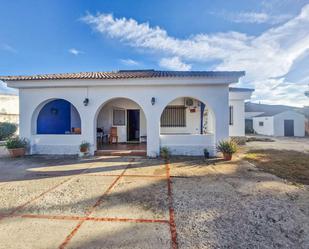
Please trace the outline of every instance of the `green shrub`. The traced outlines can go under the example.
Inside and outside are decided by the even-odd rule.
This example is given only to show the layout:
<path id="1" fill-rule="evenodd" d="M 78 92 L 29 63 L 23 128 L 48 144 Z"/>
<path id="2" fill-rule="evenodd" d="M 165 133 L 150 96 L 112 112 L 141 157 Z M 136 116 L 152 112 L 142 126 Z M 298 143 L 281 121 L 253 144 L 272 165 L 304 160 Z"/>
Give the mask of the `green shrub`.
<path id="1" fill-rule="evenodd" d="M 0 141 L 6 140 L 7 139 L 13 136 L 14 134 L 17 130 L 17 125 L 12 123 L 7 122 L 3 122 L 1 123 L 0 124 Z"/>
<path id="2" fill-rule="evenodd" d="M 222 140 L 224 141 L 220 141 L 217 146 L 217 150 L 222 153 L 226 154 L 230 154 L 231 155 L 237 152 L 237 144 L 235 142 L 226 140 Z"/>
<path id="3" fill-rule="evenodd" d="M 25 148 L 26 148 L 28 144 L 28 143 L 26 139 L 17 137 L 11 137 L 13 138 L 9 138 L 6 142 L 5 145 L 7 149 Z"/>
<path id="4" fill-rule="evenodd" d="M 170 152 L 168 147 L 162 147 L 160 151 L 161 157 L 165 159 L 168 159 L 170 155 Z"/>

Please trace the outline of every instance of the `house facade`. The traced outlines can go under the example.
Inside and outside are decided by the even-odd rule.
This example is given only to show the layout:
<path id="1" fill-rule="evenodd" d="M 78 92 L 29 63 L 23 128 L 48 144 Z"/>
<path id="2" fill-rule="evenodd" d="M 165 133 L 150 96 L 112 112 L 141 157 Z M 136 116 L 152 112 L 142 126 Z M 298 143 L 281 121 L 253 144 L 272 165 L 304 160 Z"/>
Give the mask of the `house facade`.
<path id="1" fill-rule="evenodd" d="M 20 135 L 30 140 L 31 154 L 78 154 L 80 142 L 85 141 L 91 143 L 91 153 L 106 148 L 111 137 L 113 143 L 144 144 L 148 156 L 153 157 L 158 156 L 161 147 L 167 146 L 173 154 L 186 155 L 201 155 L 206 147 L 214 156 L 216 143 L 231 136 L 244 136 L 244 100 L 250 98 L 252 90 L 229 88 L 230 84 L 237 83 L 240 77 L 244 76 L 244 72 L 223 72 L 193 71 L 189 72 L 175 71 L 135 70 L 129 71 L 81 73 L 65 74 L 54 74 L 30 76 L 14 76 L 0 77 L 4 81 L 11 87 L 19 89 L 20 106 Z"/>

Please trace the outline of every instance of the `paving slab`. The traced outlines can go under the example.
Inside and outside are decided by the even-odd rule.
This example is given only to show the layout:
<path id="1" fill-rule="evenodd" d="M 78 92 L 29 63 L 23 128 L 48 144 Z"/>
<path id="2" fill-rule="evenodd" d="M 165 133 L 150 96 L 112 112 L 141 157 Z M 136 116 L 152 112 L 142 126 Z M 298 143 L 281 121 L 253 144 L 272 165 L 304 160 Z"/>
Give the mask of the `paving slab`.
<path id="1" fill-rule="evenodd" d="M 134 164 L 133 164 L 126 170 L 125 175 L 142 175 L 161 176 L 166 176 L 166 170 L 165 165 L 163 160 L 153 159 L 144 159 L 140 158 L 135 160 Z"/>
<path id="2" fill-rule="evenodd" d="M 57 248 L 74 227 L 76 226 L 77 222 L 75 221 L 52 220 L 42 219 L 32 219 L 15 217 L 13 218 L 8 218 L 1 221 L 0 226 L 0 249 L 44 249 Z"/>
<path id="3" fill-rule="evenodd" d="M 58 177 L 56 178 L 48 178 L 32 180 L 16 181 L 0 185 L 0 214 L 7 214 L 15 210 L 18 206 L 22 205 L 27 202 L 38 196 L 42 193 L 69 179 L 69 177 Z"/>
<path id="4" fill-rule="evenodd" d="M 167 183 L 166 179 L 142 179 L 138 177 L 122 177 L 118 183 L 110 193 L 110 194 L 106 196 L 100 206 L 97 207 L 95 211 L 91 216 L 96 217 L 111 217 L 124 218 L 147 219 L 168 219 L 168 206 Z"/>
<path id="5" fill-rule="evenodd" d="M 26 207 L 18 212 L 18 214 L 29 214 L 52 215 L 69 215 L 83 216 L 89 208 L 93 206 L 100 197 L 112 183 L 116 177 L 96 176 L 78 176 L 54 190 L 51 191 L 35 201 L 26 206 Z"/>
<path id="6" fill-rule="evenodd" d="M 135 248 L 136 249 L 159 249 L 171 248 L 171 244 L 170 233 L 168 224 L 141 223 L 121 222 L 94 222 L 88 221 L 84 223 L 70 242 L 67 248 L 82 249 L 86 248 L 89 249 L 100 249 L 98 248 L 112 249 L 116 248 L 129 249 Z"/>

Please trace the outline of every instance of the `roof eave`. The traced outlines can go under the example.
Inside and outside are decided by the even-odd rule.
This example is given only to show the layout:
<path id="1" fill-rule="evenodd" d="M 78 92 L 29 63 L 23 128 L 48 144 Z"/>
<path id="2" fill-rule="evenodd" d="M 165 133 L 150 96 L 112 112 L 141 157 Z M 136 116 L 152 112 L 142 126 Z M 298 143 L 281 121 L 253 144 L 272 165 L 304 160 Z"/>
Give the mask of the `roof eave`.
<path id="1" fill-rule="evenodd" d="M 47 80 L 14 80 L 6 81 L 8 87 L 17 88 L 39 88 L 62 87 L 77 87 L 100 86 L 123 86 L 136 85 L 138 86 L 147 85 L 145 86 L 154 85 L 160 86 L 177 85 L 227 85 L 238 82 L 239 77 L 232 77 L 169 77 L 147 78 L 139 78 L 117 79 L 69 79 Z"/>

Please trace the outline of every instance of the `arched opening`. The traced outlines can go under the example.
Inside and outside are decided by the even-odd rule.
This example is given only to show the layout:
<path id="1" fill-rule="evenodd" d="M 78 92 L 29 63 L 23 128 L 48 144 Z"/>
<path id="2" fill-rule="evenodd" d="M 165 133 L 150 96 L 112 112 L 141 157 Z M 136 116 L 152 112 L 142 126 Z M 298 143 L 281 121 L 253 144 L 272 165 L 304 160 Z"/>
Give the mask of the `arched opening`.
<path id="1" fill-rule="evenodd" d="M 79 114 L 77 110 L 69 101 L 62 99 L 55 99 L 49 101 L 43 105 L 38 114 L 36 121 L 36 134 L 81 134 L 81 119 Z"/>
<path id="2" fill-rule="evenodd" d="M 172 154 L 185 155 L 202 155 L 204 150 L 207 149 L 212 156 L 214 154 L 215 122 L 215 116 L 211 108 L 205 103 L 197 99 L 189 97 L 179 97 L 168 104 L 164 109 L 161 115 L 160 122 L 160 139 L 161 147 L 168 147 Z"/>
<path id="3" fill-rule="evenodd" d="M 146 152 L 147 131 L 146 116 L 139 104 L 132 100 L 127 98 L 113 98 L 102 105 L 99 109 L 96 116 L 96 138 L 97 150 L 103 151 L 120 150 L 140 151 L 144 153 Z"/>

